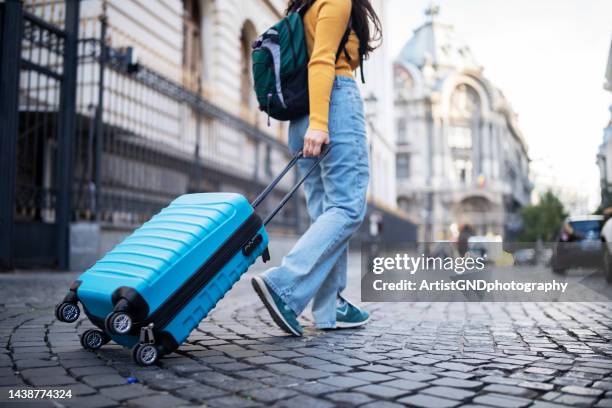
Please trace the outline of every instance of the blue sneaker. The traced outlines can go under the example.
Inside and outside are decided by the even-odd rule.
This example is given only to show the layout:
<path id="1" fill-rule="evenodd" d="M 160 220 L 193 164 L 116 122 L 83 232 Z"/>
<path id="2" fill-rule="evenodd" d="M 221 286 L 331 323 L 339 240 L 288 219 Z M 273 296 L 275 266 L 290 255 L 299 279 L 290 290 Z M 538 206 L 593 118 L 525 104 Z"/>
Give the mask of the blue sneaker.
<path id="1" fill-rule="evenodd" d="M 340 298 L 340 304 L 337 308 L 336 315 L 336 328 L 352 328 L 364 325 L 370 320 L 370 316 L 368 312 L 359 308 L 343 298 Z"/>
<path id="2" fill-rule="evenodd" d="M 297 317 L 293 310 L 284 303 L 269 287 L 263 278 L 259 277 L 254 277 L 252 280 L 252 284 L 256 292 L 266 307 L 274 321 L 280 328 L 286 332 L 295 336 L 302 336 L 303 329 L 297 320 Z"/>

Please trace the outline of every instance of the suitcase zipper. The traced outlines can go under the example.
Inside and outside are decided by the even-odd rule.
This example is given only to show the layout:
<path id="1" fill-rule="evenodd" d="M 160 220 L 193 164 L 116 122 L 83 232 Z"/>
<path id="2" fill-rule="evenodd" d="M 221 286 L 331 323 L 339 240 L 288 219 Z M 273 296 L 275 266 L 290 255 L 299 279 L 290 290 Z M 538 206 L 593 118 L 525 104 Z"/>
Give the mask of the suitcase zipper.
<path id="1" fill-rule="evenodd" d="M 161 331 L 192 299 L 195 295 L 201 291 L 227 262 L 240 251 L 243 246 L 247 244 L 259 230 L 263 224 L 259 216 L 253 213 L 236 231 L 198 270 L 191 278 L 186 281 L 139 326 L 146 327 L 148 324 L 153 323 L 156 331 Z"/>

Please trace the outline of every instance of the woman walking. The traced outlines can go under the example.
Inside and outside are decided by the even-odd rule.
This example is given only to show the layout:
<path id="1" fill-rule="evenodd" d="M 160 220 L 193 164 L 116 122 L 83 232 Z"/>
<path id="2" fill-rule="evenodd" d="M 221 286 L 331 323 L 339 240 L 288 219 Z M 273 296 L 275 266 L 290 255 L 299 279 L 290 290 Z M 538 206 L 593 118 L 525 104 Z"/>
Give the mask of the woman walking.
<path id="1" fill-rule="evenodd" d="M 290 334 L 301 337 L 303 330 L 297 319 L 311 299 L 316 327 L 322 329 L 355 327 L 368 323 L 369 314 L 343 298 L 341 294 L 346 285 L 348 242 L 363 220 L 366 209 L 366 195 L 369 176 L 368 153 L 362 100 L 352 73 L 359 66 L 360 60 L 374 49 L 373 42 L 381 38 L 381 24 L 369 0 L 289 0 L 287 14 L 301 7 L 308 7 L 303 18 L 306 40 L 310 58 L 308 68 L 309 115 L 291 122 L 289 129 L 289 147 L 293 154 L 302 149 L 305 159 L 299 161 L 299 171 L 304 174 L 320 153 L 323 145 L 330 144 L 334 146 L 304 184 L 308 212 L 312 223 L 290 252 L 284 257 L 280 266 L 272 268 L 252 280 L 255 290 L 280 328 Z M 342 52 L 337 54 L 348 25 L 350 34 Z M 375 32 L 371 36 L 370 25 Z"/>

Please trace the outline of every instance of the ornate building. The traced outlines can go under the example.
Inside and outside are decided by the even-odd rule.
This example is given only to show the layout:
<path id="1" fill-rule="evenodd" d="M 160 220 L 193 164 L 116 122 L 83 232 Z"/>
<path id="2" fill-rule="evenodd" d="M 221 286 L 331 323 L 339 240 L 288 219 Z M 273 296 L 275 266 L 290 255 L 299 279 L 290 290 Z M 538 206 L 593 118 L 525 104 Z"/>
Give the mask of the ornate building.
<path id="1" fill-rule="evenodd" d="M 612 206 L 612 102 L 609 108 L 611 116 L 606 128 L 604 130 L 603 141 L 599 149 L 597 160 L 600 170 L 601 192 L 601 205 L 603 208 Z M 612 43 L 611 41 L 606 71 L 605 75 L 606 81 L 603 88 L 612 93 Z"/>
<path id="2" fill-rule="evenodd" d="M 412 37 L 404 46 L 394 64 L 394 77 L 397 148 L 396 163 L 398 206 L 420 221 L 420 240 L 451 239 L 461 224 L 470 224 L 477 234 L 500 234 L 509 240 L 521 227 L 519 211 L 530 200 L 529 161 L 527 147 L 517 123 L 517 116 L 504 96 L 483 74 L 483 69 L 475 59 L 469 47 L 459 39 L 452 26 L 437 21 L 438 8 L 427 9 L 428 21 L 416 29 Z"/>

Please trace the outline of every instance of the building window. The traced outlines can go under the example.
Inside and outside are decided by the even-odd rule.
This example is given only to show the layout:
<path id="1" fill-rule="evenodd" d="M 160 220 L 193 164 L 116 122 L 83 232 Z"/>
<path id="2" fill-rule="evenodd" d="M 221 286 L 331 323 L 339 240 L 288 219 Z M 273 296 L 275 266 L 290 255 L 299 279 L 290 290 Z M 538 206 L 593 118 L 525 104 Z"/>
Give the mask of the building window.
<path id="1" fill-rule="evenodd" d="M 448 136 L 448 143 L 449 147 L 457 149 L 472 149 L 472 133 L 471 128 L 463 126 L 450 126 Z"/>
<path id="2" fill-rule="evenodd" d="M 397 121 L 397 144 L 400 145 L 404 145 L 408 144 L 407 125 L 406 119 L 404 118 L 399 118 Z"/>
<path id="3" fill-rule="evenodd" d="M 473 168 L 472 161 L 468 159 L 454 159 L 453 162 L 455 173 L 455 177 L 458 182 L 462 184 L 468 184 L 472 182 L 472 172 Z"/>
<path id="4" fill-rule="evenodd" d="M 243 24 L 240 41 L 241 45 L 241 69 L 240 74 L 241 82 L 241 99 L 243 104 L 247 111 L 255 107 L 255 94 L 253 90 L 253 86 L 251 70 L 251 53 L 252 49 L 251 44 L 256 38 L 256 30 L 253 24 L 249 20 Z"/>
<path id="5" fill-rule="evenodd" d="M 406 180 L 410 178 L 410 154 L 406 153 L 399 153 L 396 158 L 396 174 L 397 178 Z"/>
<path id="6" fill-rule="evenodd" d="M 183 0 L 184 13 L 183 36 L 183 85 L 193 91 L 198 92 L 201 90 L 202 66 L 201 16 L 199 2 L 198 0 Z"/>

